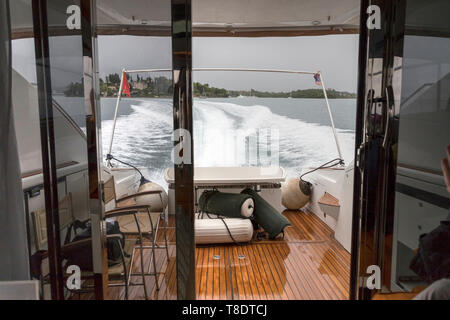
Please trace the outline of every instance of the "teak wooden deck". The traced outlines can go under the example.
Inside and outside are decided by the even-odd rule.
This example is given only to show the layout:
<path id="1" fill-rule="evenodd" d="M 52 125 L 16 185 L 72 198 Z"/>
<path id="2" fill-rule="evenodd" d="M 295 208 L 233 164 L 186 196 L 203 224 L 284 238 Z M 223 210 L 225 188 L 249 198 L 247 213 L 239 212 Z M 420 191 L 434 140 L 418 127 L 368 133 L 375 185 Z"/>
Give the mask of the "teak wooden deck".
<path id="1" fill-rule="evenodd" d="M 314 214 L 297 211 L 286 211 L 282 213 L 289 219 L 292 225 L 286 229 L 284 239 L 255 241 L 246 245 L 220 245 L 196 247 L 196 283 L 197 299 L 300 299 L 348 299 L 350 266 L 350 254 L 333 238 L 331 229 Z M 146 280 L 148 290 L 151 299 L 176 299 L 175 229 L 173 218 L 169 223 L 168 229 L 170 262 L 166 261 L 164 250 L 157 250 L 157 267 L 161 272 L 158 278 L 160 290 L 156 290 L 154 277 L 148 276 Z M 129 299 L 144 299 L 142 286 L 130 287 Z M 113 287 L 109 289 L 110 299 L 124 299 L 124 288 Z M 151 250 L 145 250 L 144 256 L 146 268 L 150 263 Z M 134 265 L 135 273 L 139 270 L 140 263 L 138 251 L 136 251 Z M 92 295 L 88 293 L 80 298 L 89 299 Z M 161 232 L 157 243 L 163 244 Z M 140 282 L 140 277 L 135 277 L 135 282 Z"/>

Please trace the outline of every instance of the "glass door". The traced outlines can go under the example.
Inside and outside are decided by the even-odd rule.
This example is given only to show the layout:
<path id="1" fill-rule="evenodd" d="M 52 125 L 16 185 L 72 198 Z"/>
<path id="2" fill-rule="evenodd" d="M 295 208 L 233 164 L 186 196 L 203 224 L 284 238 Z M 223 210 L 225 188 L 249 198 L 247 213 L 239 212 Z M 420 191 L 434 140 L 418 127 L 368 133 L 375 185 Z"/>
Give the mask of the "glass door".
<path id="1" fill-rule="evenodd" d="M 36 77 L 40 127 L 44 199 L 43 208 L 30 208 L 31 221 L 34 237 L 33 261 L 38 261 L 40 265 L 48 263 L 48 275 L 43 271 L 44 267 L 39 267 L 43 298 L 62 299 L 72 298 L 73 294 L 81 290 L 92 292 L 96 299 L 102 299 L 106 297 L 107 276 L 104 211 L 99 180 L 98 126 L 96 114 L 97 104 L 94 73 L 95 69 L 91 22 L 92 2 L 88 0 L 71 0 L 65 1 L 38 0 L 32 1 L 34 42 L 36 59 Z M 50 295 L 46 295 L 46 286 L 50 287 Z M 85 277 L 81 274 L 90 274 Z"/>
<path id="2" fill-rule="evenodd" d="M 403 294 L 405 298 L 411 298 L 437 281 L 448 276 L 449 268 L 443 264 L 445 242 L 429 246 L 434 236 L 446 237 L 445 228 L 450 200 L 445 184 L 440 162 L 446 155 L 446 146 L 450 144 L 450 108 L 448 91 L 450 64 L 448 53 L 450 43 L 449 2 L 436 0 L 431 1 L 406 0 L 402 1 L 369 1 L 363 6 L 368 9 L 364 18 L 360 49 L 360 78 L 363 82 L 359 92 L 357 163 L 359 169 L 355 176 L 355 194 L 352 281 L 352 298 L 370 299 L 379 294 Z M 430 273 L 430 268 L 440 270 Z"/>
<path id="3" fill-rule="evenodd" d="M 24 195 L 28 242 L 32 278 L 40 280 L 40 296 L 44 299 L 195 299 L 195 271 L 193 161 L 192 129 L 193 125 L 191 63 L 191 0 L 156 1 L 136 0 L 125 2 L 101 0 L 22 0 L 10 1 L 12 21 L 12 96 Z M 172 150 L 177 150 L 179 161 L 170 157 Z M 170 168 L 175 174 L 166 180 L 165 174 Z"/>
<path id="4" fill-rule="evenodd" d="M 192 300 L 196 299 L 195 286 L 195 249 L 194 226 L 194 160 L 192 80 L 192 37 L 191 0 L 172 0 L 172 53 L 174 93 L 173 98 L 174 150 L 180 150 L 178 155 L 183 161 L 174 161 L 175 193 L 176 244 L 177 276 L 177 298 L 181 300 Z"/>

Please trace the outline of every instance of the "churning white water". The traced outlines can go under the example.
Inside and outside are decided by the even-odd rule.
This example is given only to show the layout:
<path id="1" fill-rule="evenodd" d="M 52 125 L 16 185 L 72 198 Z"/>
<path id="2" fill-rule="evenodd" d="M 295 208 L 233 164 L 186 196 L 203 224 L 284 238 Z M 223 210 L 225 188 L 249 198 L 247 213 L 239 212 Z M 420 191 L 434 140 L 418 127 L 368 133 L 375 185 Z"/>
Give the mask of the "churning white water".
<path id="1" fill-rule="evenodd" d="M 288 176 L 297 176 L 302 167 L 317 166 L 338 156 L 325 103 L 322 99 L 246 98 L 210 99 L 194 99 L 194 166 L 237 166 L 260 165 L 279 165 L 285 168 Z M 151 180 L 164 185 L 163 173 L 166 168 L 173 166 L 171 159 L 173 118 L 172 100 L 168 99 L 123 99 L 121 103 L 115 131 L 112 153 L 117 158 L 135 165 L 148 168 Z M 348 163 L 353 160 L 354 140 L 355 100 L 330 100 L 344 159 Z M 104 156 L 108 150 L 112 127 L 112 115 L 115 99 L 104 98 L 102 102 L 102 131 Z"/>

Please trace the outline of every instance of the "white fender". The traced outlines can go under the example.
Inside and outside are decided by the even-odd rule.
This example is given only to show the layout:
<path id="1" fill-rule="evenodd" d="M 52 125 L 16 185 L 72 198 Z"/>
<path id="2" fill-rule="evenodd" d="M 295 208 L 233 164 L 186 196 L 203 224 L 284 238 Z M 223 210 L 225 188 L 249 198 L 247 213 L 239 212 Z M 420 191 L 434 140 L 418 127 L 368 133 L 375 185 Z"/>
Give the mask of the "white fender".
<path id="1" fill-rule="evenodd" d="M 147 182 L 139 187 L 138 192 L 152 191 L 157 190 L 162 190 L 161 196 L 158 194 L 153 194 L 141 196 L 137 196 L 135 199 L 137 205 L 150 205 L 150 212 L 160 212 L 164 211 L 167 206 L 168 202 L 168 196 L 166 191 L 161 186 L 156 183 L 152 182 Z M 162 205 L 161 203 L 161 199 L 162 197 Z"/>
<path id="2" fill-rule="evenodd" d="M 297 210 L 303 207 L 308 203 L 310 199 L 310 195 L 305 195 L 301 190 L 299 186 L 300 180 L 297 178 L 290 178 L 283 184 L 281 188 L 282 198 L 282 204 L 288 209 L 293 210 Z"/>

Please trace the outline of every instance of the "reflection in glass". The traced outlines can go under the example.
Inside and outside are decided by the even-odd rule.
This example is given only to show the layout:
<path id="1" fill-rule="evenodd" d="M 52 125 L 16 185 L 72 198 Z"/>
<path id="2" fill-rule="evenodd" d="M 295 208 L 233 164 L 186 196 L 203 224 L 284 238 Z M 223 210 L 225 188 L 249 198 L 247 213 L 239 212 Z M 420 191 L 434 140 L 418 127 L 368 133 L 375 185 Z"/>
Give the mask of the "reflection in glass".
<path id="1" fill-rule="evenodd" d="M 421 290 L 443 275 L 439 261 L 430 256 L 440 257 L 439 248 L 431 246 L 430 239 L 440 233 L 445 238 L 442 227 L 448 217 L 449 195 L 446 190 L 439 161 L 445 156 L 445 147 L 450 144 L 450 98 L 449 94 L 450 82 L 450 61 L 448 55 L 450 48 L 448 9 L 448 2 L 438 1 L 422 2 L 419 7 L 415 1 L 408 1 L 406 11 L 406 34 L 404 38 L 402 62 L 401 96 L 399 118 L 398 159 L 395 200 L 395 218 L 394 222 L 392 272 L 391 282 L 393 291 L 404 291 Z"/>

